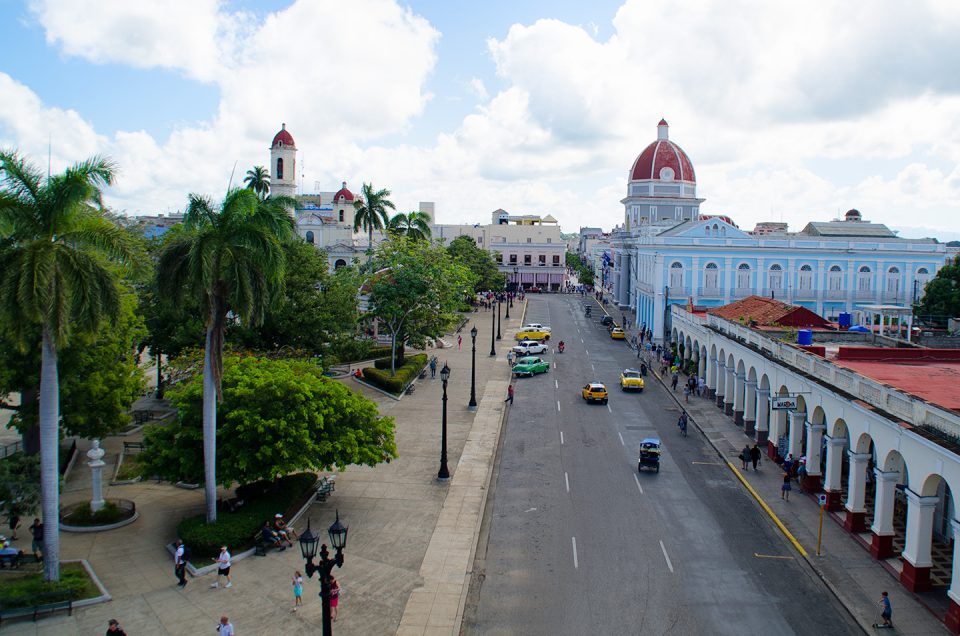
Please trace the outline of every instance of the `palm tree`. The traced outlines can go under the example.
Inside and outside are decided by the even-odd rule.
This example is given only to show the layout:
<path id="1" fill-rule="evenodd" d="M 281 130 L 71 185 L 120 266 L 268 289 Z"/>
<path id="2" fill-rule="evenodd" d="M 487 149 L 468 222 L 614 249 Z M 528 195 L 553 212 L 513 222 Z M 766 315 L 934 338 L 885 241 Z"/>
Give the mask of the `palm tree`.
<path id="1" fill-rule="evenodd" d="M 265 199 L 269 193 L 270 189 L 270 175 L 268 170 L 262 166 L 256 166 L 252 169 L 247 171 L 244 181 L 247 184 L 246 187 L 258 195 L 261 199 Z"/>
<path id="2" fill-rule="evenodd" d="M 391 218 L 388 224 L 388 229 L 392 231 L 416 240 L 428 240 L 431 236 L 430 224 L 432 219 L 428 213 L 416 211 L 412 211 L 408 213 L 398 213 Z"/>
<path id="3" fill-rule="evenodd" d="M 217 485 L 216 478 L 216 406 L 221 396 L 222 354 L 227 316 L 231 313 L 245 323 L 259 324 L 282 285 L 285 262 L 282 243 L 293 236 L 294 227 L 286 208 L 294 203 L 287 196 L 261 200 L 251 189 L 234 189 L 229 191 L 219 208 L 208 198 L 191 194 L 181 231 L 174 235 L 161 251 L 158 262 L 157 275 L 161 293 L 174 301 L 189 293 L 199 300 L 206 316 L 206 339 L 204 355 L 203 416 L 205 489 L 208 524 L 216 520 Z"/>
<path id="4" fill-rule="evenodd" d="M 361 228 L 368 231 L 368 265 L 372 258 L 373 250 L 372 236 L 374 229 L 384 230 L 389 222 L 386 209 L 395 210 L 395 206 L 388 198 L 391 194 L 390 190 L 384 189 L 374 190 L 372 184 L 364 183 L 359 196 L 354 203 L 355 211 L 354 228 Z"/>
<path id="5" fill-rule="evenodd" d="M 118 284 L 107 260 L 128 261 L 133 253 L 126 232 L 104 217 L 101 199 L 101 188 L 112 183 L 115 167 L 109 160 L 96 156 L 71 166 L 64 173 L 46 176 L 14 152 L 0 152 L 0 228 L 4 228 L 0 251 L 0 310 L 22 339 L 25 326 L 37 325 L 41 332 L 41 355 L 39 413 L 41 472 L 41 505 L 45 529 L 44 546 L 44 578 L 49 581 L 59 581 L 59 398 L 58 353 L 67 343 L 73 332 L 95 330 L 104 317 L 116 316 L 119 306 Z"/>

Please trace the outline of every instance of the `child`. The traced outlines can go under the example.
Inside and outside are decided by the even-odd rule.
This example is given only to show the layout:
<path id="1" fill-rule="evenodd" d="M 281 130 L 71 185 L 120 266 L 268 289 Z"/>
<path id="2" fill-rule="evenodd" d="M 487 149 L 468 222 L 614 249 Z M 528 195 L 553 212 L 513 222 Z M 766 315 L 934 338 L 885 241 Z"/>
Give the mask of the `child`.
<path id="1" fill-rule="evenodd" d="M 292 580 L 293 589 L 295 598 L 295 603 L 292 611 L 295 613 L 302 604 L 302 591 L 303 579 L 301 573 L 296 570 Z"/>

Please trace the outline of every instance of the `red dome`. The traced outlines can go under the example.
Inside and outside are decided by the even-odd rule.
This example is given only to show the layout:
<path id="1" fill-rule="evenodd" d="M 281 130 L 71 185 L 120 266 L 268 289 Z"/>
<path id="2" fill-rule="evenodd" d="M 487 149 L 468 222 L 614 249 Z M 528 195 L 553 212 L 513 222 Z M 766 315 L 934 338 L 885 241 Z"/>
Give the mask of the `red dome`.
<path id="1" fill-rule="evenodd" d="M 354 196 L 346 187 L 346 183 L 342 181 L 342 186 L 340 190 L 335 193 L 333 200 L 335 202 L 339 200 L 341 196 L 347 201 L 352 202 L 354 201 Z"/>
<path id="2" fill-rule="evenodd" d="M 293 137 L 286 129 L 284 122 L 280 131 L 275 136 L 272 143 L 272 147 L 276 147 L 279 145 L 286 145 L 295 148 L 295 143 Z"/>
<path id="3" fill-rule="evenodd" d="M 634 162 L 630 174 L 630 180 L 642 180 L 681 181 L 691 183 L 696 183 L 695 174 L 692 163 L 686 153 L 677 145 L 668 139 L 668 126 L 666 120 L 661 120 L 658 126 L 658 140 L 647 146 Z"/>

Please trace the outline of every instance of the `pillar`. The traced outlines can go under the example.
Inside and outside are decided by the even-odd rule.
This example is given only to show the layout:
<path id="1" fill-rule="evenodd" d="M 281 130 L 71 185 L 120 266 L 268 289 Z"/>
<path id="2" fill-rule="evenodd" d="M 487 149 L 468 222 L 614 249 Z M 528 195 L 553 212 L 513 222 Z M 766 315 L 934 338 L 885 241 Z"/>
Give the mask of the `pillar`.
<path id="1" fill-rule="evenodd" d="M 768 456 L 772 459 L 776 458 L 778 451 L 778 445 L 780 437 L 784 435 L 789 435 L 788 412 L 783 410 L 774 410 L 770 407 L 770 429 L 768 433 Z"/>
<path id="2" fill-rule="evenodd" d="M 821 487 L 821 481 L 822 477 L 821 468 L 821 448 L 824 432 L 826 428 L 824 424 L 815 424 L 809 422 L 806 424 L 807 430 L 805 454 L 806 458 L 806 467 L 807 475 L 804 480 L 803 489 L 808 492 L 818 492 Z"/>
<path id="3" fill-rule="evenodd" d="M 744 433 L 752 437 L 754 436 L 756 420 L 756 381 L 752 380 L 745 381 L 744 396 L 744 403 L 742 419 L 743 419 Z"/>
<path id="4" fill-rule="evenodd" d="M 900 579 L 902 584 L 911 592 L 923 592 L 930 590 L 930 571 L 932 567 L 931 551 L 934 514 L 939 497 L 922 496 L 907 488 L 906 493 L 908 501 L 905 546 L 902 554 L 903 564 Z"/>
<path id="5" fill-rule="evenodd" d="M 726 366 L 722 361 L 718 361 L 717 368 L 717 386 L 715 394 L 717 407 L 723 409 L 725 388 L 727 376 L 726 371 Z"/>
<path id="6" fill-rule="evenodd" d="M 736 391 L 736 377 L 735 368 L 728 366 L 726 369 L 726 376 L 724 384 L 725 387 L 723 407 L 725 415 L 732 416 Z"/>
<path id="7" fill-rule="evenodd" d="M 953 566 L 951 574 L 951 586 L 947 593 L 949 604 L 947 615 L 945 621 L 946 625 L 951 632 L 955 634 L 960 633 L 960 522 L 952 518 L 950 522 L 953 538 Z"/>
<path id="8" fill-rule="evenodd" d="M 758 444 L 765 445 L 769 438 L 769 420 L 770 416 L 769 401 L 769 391 L 765 389 L 756 389 L 755 394 L 755 411 L 756 433 L 755 439 Z"/>
<path id="9" fill-rule="evenodd" d="M 850 464 L 848 478 L 848 497 L 845 507 L 847 512 L 844 527 L 849 531 L 855 533 L 865 532 L 866 528 L 865 524 L 866 514 L 865 502 L 867 466 L 871 455 L 866 453 L 855 453 L 848 450 L 848 457 Z"/>
<path id="10" fill-rule="evenodd" d="M 709 360 L 706 366 L 706 376 L 707 396 L 710 400 L 715 398 L 717 386 L 717 370 L 718 362 L 716 358 L 712 356 Z"/>
<path id="11" fill-rule="evenodd" d="M 746 379 L 743 373 L 735 374 L 733 413 L 734 421 L 737 426 L 742 426 L 744 421 L 745 399 L 745 385 Z"/>
<path id="12" fill-rule="evenodd" d="M 893 556 L 893 538 L 895 534 L 893 523 L 895 489 L 900 476 L 900 472 L 886 472 L 874 468 L 876 489 L 874 519 L 871 529 L 872 535 L 870 552 L 875 559 L 885 559 Z"/>
<path id="13" fill-rule="evenodd" d="M 794 460 L 799 460 L 801 453 L 802 430 L 805 424 L 806 412 L 789 412 L 789 430 L 788 434 L 789 440 L 788 449 L 787 453 L 793 455 Z"/>
<path id="14" fill-rule="evenodd" d="M 87 452 L 87 456 L 90 460 L 87 465 L 91 468 L 91 478 L 92 492 L 90 506 L 92 512 L 96 512 L 102 509 L 105 504 L 102 494 L 102 469 L 105 464 L 102 459 L 105 453 L 100 446 L 100 441 L 94 438 L 92 448 Z"/>
<path id="15" fill-rule="evenodd" d="M 827 452 L 824 479 L 824 489 L 827 496 L 826 510 L 831 511 L 839 511 L 842 506 L 842 455 L 845 451 L 846 438 L 827 437 Z"/>

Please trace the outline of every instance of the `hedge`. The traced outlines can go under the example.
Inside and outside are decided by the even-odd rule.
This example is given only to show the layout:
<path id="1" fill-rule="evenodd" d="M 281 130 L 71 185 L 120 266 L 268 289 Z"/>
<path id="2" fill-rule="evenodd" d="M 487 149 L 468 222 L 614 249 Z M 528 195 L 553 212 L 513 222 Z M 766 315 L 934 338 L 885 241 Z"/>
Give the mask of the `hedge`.
<path id="1" fill-rule="evenodd" d="M 382 370 L 387 370 L 391 368 L 392 364 L 392 358 L 388 355 L 385 357 L 379 358 L 374 361 L 374 368 Z M 396 365 L 398 368 L 406 364 L 407 360 L 402 349 L 398 349 L 396 359 Z"/>
<path id="2" fill-rule="evenodd" d="M 364 368 L 362 372 L 365 380 L 373 385 L 395 394 L 399 394 L 405 389 L 409 382 L 413 380 L 427 364 L 428 360 L 427 354 L 416 354 L 406 358 L 405 364 L 397 368 L 395 375 L 391 375 L 389 371 L 370 367 Z"/>
<path id="3" fill-rule="evenodd" d="M 312 473 L 298 473 L 282 477 L 275 481 L 261 481 L 237 487 L 237 497 L 244 501 L 244 505 L 234 513 L 220 509 L 216 523 L 207 524 L 205 513 L 184 519 L 177 528 L 178 537 L 190 548 L 193 557 L 203 559 L 216 557 L 224 544 L 232 551 L 238 552 L 254 546 L 254 536 L 266 520 L 272 521 L 276 513 L 283 513 L 288 520 L 312 495 L 318 477 Z M 197 565 L 207 565 L 198 561 Z"/>

